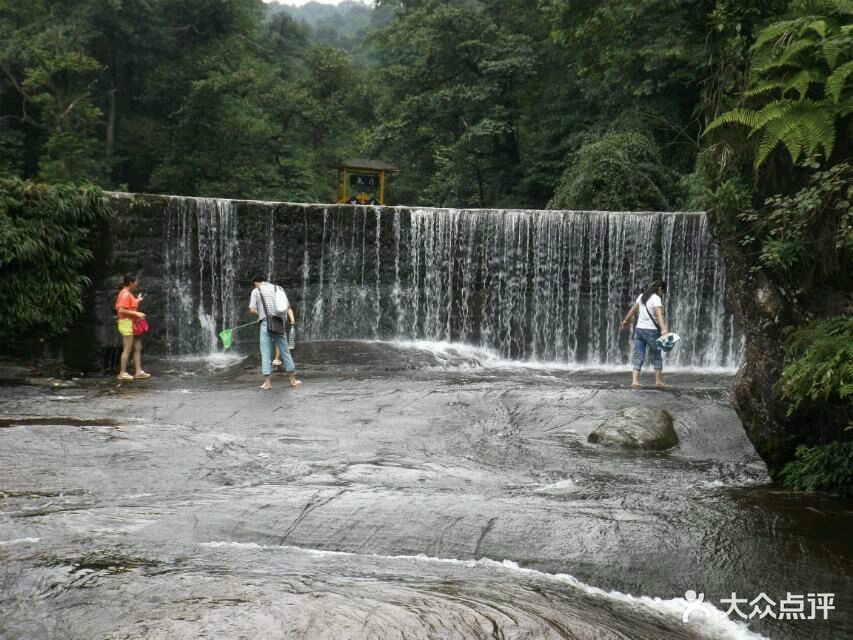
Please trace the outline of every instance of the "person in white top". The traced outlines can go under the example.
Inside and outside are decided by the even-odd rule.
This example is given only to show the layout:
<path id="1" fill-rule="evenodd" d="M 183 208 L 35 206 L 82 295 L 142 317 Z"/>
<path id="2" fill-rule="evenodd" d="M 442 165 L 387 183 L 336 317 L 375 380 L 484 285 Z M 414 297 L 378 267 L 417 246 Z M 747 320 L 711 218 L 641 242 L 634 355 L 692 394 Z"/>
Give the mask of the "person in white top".
<path id="1" fill-rule="evenodd" d="M 274 343 L 278 348 L 286 371 L 290 377 L 290 385 L 294 387 L 303 384 L 296 378 L 295 367 L 284 335 L 273 334 L 268 331 L 268 320 L 267 315 L 281 315 L 286 313 L 291 324 L 295 326 L 295 318 L 284 290 L 276 285 L 266 282 L 262 276 L 258 276 L 253 279 L 253 288 L 249 304 L 249 312 L 259 317 L 260 323 L 260 332 L 259 336 L 262 370 L 264 381 L 260 388 L 266 390 L 271 389 L 271 357 Z"/>
<path id="2" fill-rule="evenodd" d="M 656 342 L 659 337 L 668 333 L 663 311 L 663 305 L 662 298 L 665 294 L 667 289 L 665 281 L 659 280 L 652 283 L 637 300 L 628 312 L 620 326 L 623 331 L 627 328 L 632 317 L 638 315 L 634 338 L 634 345 L 632 379 L 632 386 L 640 387 L 639 376 L 645 357 L 647 346 L 655 373 L 656 386 L 663 386 L 662 371 L 663 363 L 661 350 L 657 346 Z"/>

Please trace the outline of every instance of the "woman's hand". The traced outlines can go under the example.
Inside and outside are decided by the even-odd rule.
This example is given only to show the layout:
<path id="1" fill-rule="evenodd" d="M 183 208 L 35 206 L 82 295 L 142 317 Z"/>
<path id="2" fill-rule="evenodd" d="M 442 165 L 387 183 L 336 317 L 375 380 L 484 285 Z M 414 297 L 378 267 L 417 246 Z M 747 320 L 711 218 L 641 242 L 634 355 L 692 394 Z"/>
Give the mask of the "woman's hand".
<path id="1" fill-rule="evenodd" d="M 136 317 L 142 319 L 146 318 L 146 314 L 141 312 L 136 312 Z"/>

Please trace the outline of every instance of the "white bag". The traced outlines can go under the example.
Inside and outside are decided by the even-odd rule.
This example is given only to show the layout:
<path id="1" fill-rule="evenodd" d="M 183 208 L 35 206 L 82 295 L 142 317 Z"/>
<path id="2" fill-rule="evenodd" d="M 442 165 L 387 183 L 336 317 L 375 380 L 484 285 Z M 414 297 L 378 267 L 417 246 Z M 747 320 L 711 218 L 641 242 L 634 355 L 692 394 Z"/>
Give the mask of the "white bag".
<path id="1" fill-rule="evenodd" d="M 286 313 L 289 307 L 289 302 L 285 292 L 282 288 L 276 285 L 275 288 L 275 299 L 276 315 L 285 316 Z"/>

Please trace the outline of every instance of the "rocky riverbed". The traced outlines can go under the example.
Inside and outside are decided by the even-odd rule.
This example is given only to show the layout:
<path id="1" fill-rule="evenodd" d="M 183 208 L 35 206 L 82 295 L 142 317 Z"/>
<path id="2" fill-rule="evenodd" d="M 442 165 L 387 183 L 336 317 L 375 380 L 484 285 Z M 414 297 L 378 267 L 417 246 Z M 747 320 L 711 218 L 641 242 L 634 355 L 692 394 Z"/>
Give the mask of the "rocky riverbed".
<path id="1" fill-rule="evenodd" d="M 853 635 L 850 607 L 853 513 L 848 502 L 775 490 L 727 400 L 728 376 L 692 373 L 671 374 L 666 389 L 630 389 L 628 372 L 546 368 L 488 361 L 475 351 L 441 345 L 338 342 L 302 344 L 296 352 L 305 386 L 291 390 L 280 375 L 272 392 L 261 392 L 255 358 L 150 361 L 150 381 L 119 385 L 109 378 L 90 378 L 56 384 L 23 368 L 0 388 L 0 636 L 6 638 L 647 638 L 841 638 Z M 662 452 L 590 444 L 589 435 L 608 421 L 635 408 L 669 412 L 678 443 Z M 751 601 L 763 593 L 777 603 L 789 594 L 834 593 L 827 620 L 720 617 L 732 592 Z M 701 593 L 716 609 L 682 623 L 686 591 Z"/>

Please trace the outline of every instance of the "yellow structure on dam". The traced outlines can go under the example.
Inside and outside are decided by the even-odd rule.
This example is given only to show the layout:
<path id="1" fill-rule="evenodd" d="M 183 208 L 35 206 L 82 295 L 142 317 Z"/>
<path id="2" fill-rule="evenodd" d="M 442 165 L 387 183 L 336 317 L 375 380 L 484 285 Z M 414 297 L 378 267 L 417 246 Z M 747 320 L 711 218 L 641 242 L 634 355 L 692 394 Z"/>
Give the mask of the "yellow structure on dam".
<path id="1" fill-rule="evenodd" d="M 383 161 L 364 158 L 352 158 L 333 165 L 338 171 L 336 204 L 358 204 L 362 205 L 375 204 L 384 205 L 385 186 L 387 174 L 399 173 L 399 169 Z"/>

